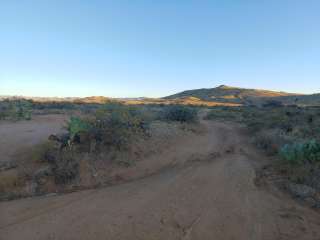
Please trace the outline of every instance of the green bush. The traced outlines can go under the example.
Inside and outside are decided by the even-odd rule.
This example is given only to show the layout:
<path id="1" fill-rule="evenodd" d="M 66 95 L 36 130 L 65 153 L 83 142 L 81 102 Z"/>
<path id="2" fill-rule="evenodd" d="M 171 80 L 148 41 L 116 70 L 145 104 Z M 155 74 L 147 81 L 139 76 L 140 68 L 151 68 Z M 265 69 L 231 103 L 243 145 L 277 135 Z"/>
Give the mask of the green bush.
<path id="1" fill-rule="evenodd" d="M 141 112 L 137 109 L 133 107 L 121 106 L 116 106 L 107 106 L 104 108 L 97 111 L 96 118 L 94 122 L 93 131 L 96 140 L 100 141 L 102 144 L 114 146 L 120 148 L 127 145 L 131 139 L 137 136 L 141 135 L 145 135 L 149 126 L 149 122 Z"/>
<path id="2" fill-rule="evenodd" d="M 310 140 L 310 141 L 303 143 L 296 143 L 289 145 L 288 144 L 282 147 L 280 151 L 280 154 L 283 160 L 288 163 L 292 165 L 300 165 L 308 163 L 312 164 L 316 163 L 320 163 L 320 143 L 314 140 Z"/>
<path id="3" fill-rule="evenodd" d="M 91 146 L 93 143 L 99 147 L 108 146 L 112 146 L 119 149 L 126 146 L 134 137 L 144 135 L 147 133 L 149 122 L 141 112 L 137 108 L 125 106 L 117 104 L 106 104 L 106 105 L 98 109 L 93 117 L 89 119 L 77 117 L 72 117 L 68 123 L 67 128 L 72 143 L 85 146 Z"/>
<path id="4" fill-rule="evenodd" d="M 0 103 L 0 119 L 17 120 L 30 120 L 31 118 L 32 108 L 32 104 L 30 101 L 26 100 L 5 100 L 1 102 Z"/>
<path id="5" fill-rule="evenodd" d="M 80 118 L 81 117 L 73 117 L 75 116 L 71 117 L 68 123 L 67 124 L 67 129 L 69 133 L 71 139 L 73 139 L 76 135 L 81 133 L 84 132 L 88 132 L 91 127 L 91 126 L 89 122 L 85 120 Z"/>
<path id="6" fill-rule="evenodd" d="M 6 116 L 5 112 L 0 109 L 0 120 L 2 120 L 6 118 Z"/>
<path id="7" fill-rule="evenodd" d="M 59 153 L 59 158 L 55 159 L 55 161 L 51 162 L 50 163 L 55 182 L 55 183 L 60 184 L 66 184 L 72 182 L 79 174 L 79 163 L 73 153 L 69 151 L 63 151 Z"/>
<path id="8" fill-rule="evenodd" d="M 166 106 L 163 110 L 162 115 L 162 119 L 166 120 L 167 121 L 175 121 L 183 123 L 184 122 L 190 123 L 192 122 L 196 122 L 198 118 L 197 115 L 197 110 L 194 108 L 184 106 L 180 106 L 176 105 L 178 106 Z"/>

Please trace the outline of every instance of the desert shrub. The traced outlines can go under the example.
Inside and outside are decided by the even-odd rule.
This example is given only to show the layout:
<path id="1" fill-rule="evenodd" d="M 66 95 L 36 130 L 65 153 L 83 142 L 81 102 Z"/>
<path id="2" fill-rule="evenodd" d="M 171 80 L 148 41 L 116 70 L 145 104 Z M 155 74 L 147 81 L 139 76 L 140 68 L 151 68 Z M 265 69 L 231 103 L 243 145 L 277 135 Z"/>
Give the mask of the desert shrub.
<path id="1" fill-rule="evenodd" d="M 0 103 L 0 119 L 19 120 L 29 120 L 31 119 L 32 111 L 32 104 L 30 101 L 26 100 L 5 100 Z"/>
<path id="2" fill-rule="evenodd" d="M 78 104 L 80 105 L 75 105 L 75 109 L 79 109 L 83 114 L 95 114 L 96 110 L 99 109 L 100 105 L 101 104 Z"/>
<path id="3" fill-rule="evenodd" d="M 103 151 L 118 150 L 126 148 L 130 142 L 136 137 L 146 134 L 148 127 L 148 122 L 144 119 L 144 115 L 136 108 L 123 106 L 116 106 L 102 106 L 92 117 L 71 117 L 66 126 L 67 133 L 62 135 L 50 135 L 49 141 L 34 147 L 30 153 L 33 162 L 39 165 L 44 165 L 49 166 L 48 177 L 53 177 L 56 184 L 68 184 L 75 180 L 79 175 L 79 163 L 84 156 L 83 153 L 86 152 L 98 151 L 99 154 Z"/>
<path id="4" fill-rule="evenodd" d="M 75 151 L 71 148 L 59 148 L 56 143 L 52 141 L 48 141 L 37 145 L 31 149 L 25 156 L 27 162 L 23 163 L 26 165 L 22 168 L 20 168 L 20 172 L 24 177 L 30 178 L 34 180 L 40 177 L 38 176 L 48 178 L 53 177 L 55 183 L 60 184 L 66 184 L 72 182 L 78 175 L 79 169 L 79 165 L 78 163 L 79 157 Z"/>
<path id="5" fill-rule="evenodd" d="M 47 101 L 45 102 L 33 102 L 33 109 L 38 110 L 72 110 L 77 108 L 78 106 L 77 104 L 70 102 L 59 102 L 51 101 Z"/>
<path id="6" fill-rule="evenodd" d="M 313 167 L 315 166 L 303 164 L 305 165 L 299 165 L 285 164 L 282 162 L 279 163 L 281 164 L 275 164 L 276 168 L 286 175 L 287 178 L 292 182 L 299 184 L 306 184 L 310 186 L 309 182 L 308 184 L 308 179 L 313 176 L 313 175 L 315 168 Z"/>
<path id="7" fill-rule="evenodd" d="M 68 122 L 67 123 L 67 127 L 66 127 L 69 133 L 71 139 L 72 139 L 77 135 L 83 132 L 87 132 L 90 130 L 91 126 L 91 124 L 86 120 L 79 117 L 72 116 Z"/>
<path id="8" fill-rule="evenodd" d="M 131 141 L 137 137 L 146 135 L 148 127 L 148 123 L 141 112 L 137 108 L 124 106 L 114 106 L 102 106 L 93 116 L 87 117 L 71 117 L 66 126 L 67 133 L 62 135 L 50 135 L 48 143 L 40 144 L 32 150 L 32 157 L 38 165 L 46 165 L 49 170 L 45 173 L 48 174 L 44 177 L 53 178 L 55 183 L 61 185 L 65 185 L 71 183 L 79 177 L 80 163 L 87 152 L 95 154 L 115 152 L 126 149 Z M 97 155 L 91 155 L 93 158 Z"/>
<path id="9" fill-rule="evenodd" d="M 23 100 L 21 100 L 14 102 L 12 105 L 12 110 L 13 110 L 12 114 L 16 119 L 20 119 L 29 120 L 31 119 L 31 114 L 32 106 L 31 102 Z"/>
<path id="10" fill-rule="evenodd" d="M 77 161 L 77 157 L 76 156 L 73 152 L 68 149 L 65 149 L 59 153 L 59 157 L 54 160 L 56 161 L 50 162 L 50 163 L 55 182 L 55 183 L 60 184 L 67 184 L 73 181 L 79 174 L 79 161 Z"/>
<path id="11" fill-rule="evenodd" d="M 102 148 L 108 146 L 112 146 L 119 149 L 127 146 L 132 139 L 138 136 L 146 135 L 149 124 L 149 120 L 139 109 L 118 104 L 106 104 L 97 110 L 94 116 L 90 118 L 72 117 L 68 123 L 67 128 L 70 140 L 73 145 L 78 145 L 80 149 L 86 149 L 90 151 L 92 145 Z"/>
<path id="12" fill-rule="evenodd" d="M 118 103 L 114 102 L 116 103 L 111 103 L 105 104 L 99 107 L 96 111 L 96 117 L 103 116 L 107 113 L 110 113 L 116 111 L 123 110 L 127 110 L 132 112 L 136 110 L 136 108 L 132 107 L 126 106 L 120 103 Z"/>
<path id="13" fill-rule="evenodd" d="M 53 160 L 56 154 L 56 149 L 54 145 L 51 141 L 46 141 L 44 142 L 36 145 L 31 149 L 30 149 L 26 156 L 27 159 L 28 157 L 28 160 L 34 163 L 36 163 L 49 162 Z"/>
<path id="14" fill-rule="evenodd" d="M 0 100 L 0 120 L 5 119 L 7 115 L 7 106 L 6 101 L 2 101 L 2 103 Z"/>
<path id="15" fill-rule="evenodd" d="M 189 107 L 176 105 L 177 106 L 170 106 L 164 107 L 161 118 L 167 121 L 171 121 L 184 122 L 189 123 L 196 122 L 198 118 L 197 115 L 197 110 L 198 109 Z"/>
<path id="16" fill-rule="evenodd" d="M 269 155 L 276 155 L 278 152 L 278 148 L 276 144 L 273 136 L 269 134 L 263 133 L 257 133 L 253 138 L 253 142 L 258 148 L 262 149 Z"/>
<path id="17" fill-rule="evenodd" d="M 291 145 L 284 145 L 281 149 L 280 154 L 283 160 L 288 163 L 292 165 L 312 164 L 316 163 L 320 163 L 320 143 L 314 140 L 310 140 L 310 141 L 303 143 L 295 143 Z"/>
<path id="18" fill-rule="evenodd" d="M 0 120 L 1 120 L 5 119 L 6 115 L 4 112 L 0 110 Z"/>
<path id="19" fill-rule="evenodd" d="M 137 108 L 118 105 L 119 106 L 109 104 L 111 105 L 97 111 L 96 117 L 93 123 L 92 133 L 95 135 L 95 139 L 99 142 L 99 141 L 104 145 L 114 146 L 120 148 L 127 145 L 130 141 L 133 138 L 140 135 L 145 135 L 149 126 L 149 121 L 145 117 Z"/>

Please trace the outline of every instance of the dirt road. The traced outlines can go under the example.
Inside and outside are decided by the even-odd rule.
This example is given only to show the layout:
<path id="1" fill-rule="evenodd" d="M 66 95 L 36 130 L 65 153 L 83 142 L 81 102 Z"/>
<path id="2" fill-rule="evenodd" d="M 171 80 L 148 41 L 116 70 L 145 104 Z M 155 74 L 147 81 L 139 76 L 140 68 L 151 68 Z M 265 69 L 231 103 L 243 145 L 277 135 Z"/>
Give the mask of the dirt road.
<path id="1" fill-rule="evenodd" d="M 241 131 L 234 127 L 225 124 L 208 122 L 202 122 L 207 129 L 206 134 L 196 135 L 192 138 L 185 139 L 158 156 L 158 161 L 165 160 L 171 164 L 157 173 L 142 179 L 115 186 L 95 190 L 91 190 L 58 196 L 32 198 L 0 203 L 0 240 L 22 239 L 26 240 L 49 239 L 69 240 L 98 239 L 110 240 L 117 239 L 137 239 L 141 240 L 172 239 L 226 240 L 295 239 L 320 239 L 320 217 L 318 213 L 299 205 L 294 201 L 280 192 L 255 186 L 255 167 L 260 166 L 265 158 L 251 148 L 247 138 Z"/>

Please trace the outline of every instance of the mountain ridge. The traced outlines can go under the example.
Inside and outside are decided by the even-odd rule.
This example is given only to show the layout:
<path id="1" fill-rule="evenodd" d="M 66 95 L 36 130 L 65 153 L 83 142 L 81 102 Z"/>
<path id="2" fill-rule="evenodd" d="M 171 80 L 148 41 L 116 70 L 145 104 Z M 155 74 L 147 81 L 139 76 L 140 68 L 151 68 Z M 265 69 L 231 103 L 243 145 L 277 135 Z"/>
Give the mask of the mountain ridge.
<path id="1" fill-rule="evenodd" d="M 102 96 L 78 97 L 69 97 L 65 98 L 53 97 L 34 97 L 12 96 L 0 96 L 0 100 L 9 99 L 26 99 L 38 102 L 63 102 L 86 103 L 91 103 L 102 104 L 110 102 L 117 102 L 136 105 L 141 104 L 174 104 L 195 105 L 218 106 L 224 105 L 227 106 L 254 105 L 262 105 L 267 102 L 272 101 L 277 101 L 285 105 L 299 105 L 304 106 L 315 105 L 320 106 L 320 93 L 310 94 L 288 93 L 289 92 L 267 90 L 261 89 L 243 88 L 225 85 L 220 85 L 213 88 L 204 88 L 187 90 L 161 98 L 149 98 L 145 97 L 133 98 L 114 98 Z"/>
<path id="2" fill-rule="evenodd" d="M 290 93 L 282 91 L 276 91 L 260 89 L 244 88 L 237 87 L 225 85 L 221 85 L 214 88 L 205 88 L 189 90 L 184 91 L 162 98 L 169 100 L 174 100 L 188 98 L 192 97 L 204 101 L 223 103 L 230 104 L 230 103 L 244 105 L 262 105 L 267 102 L 273 101 L 277 101 L 285 105 L 313 106 L 320 106 L 320 93 L 308 94 L 294 93 Z"/>
<path id="3" fill-rule="evenodd" d="M 212 101 L 232 103 L 246 104 L 248 100 L 249 101 L 253 101 L 254 99 L 261 98 L 285 97 L 292 96 L 300 96 L 301 94 L 283 92 L 281 91 L 276 91 L 257 89 L 242 88 L 225 85 L 221 85 L 214 88 L 205 88 L 190 90 L 183 91 L 175 94 L 164 97 L 164 99 L 179 99 L 187 97 L 194 97 L 204 101 Z"/>

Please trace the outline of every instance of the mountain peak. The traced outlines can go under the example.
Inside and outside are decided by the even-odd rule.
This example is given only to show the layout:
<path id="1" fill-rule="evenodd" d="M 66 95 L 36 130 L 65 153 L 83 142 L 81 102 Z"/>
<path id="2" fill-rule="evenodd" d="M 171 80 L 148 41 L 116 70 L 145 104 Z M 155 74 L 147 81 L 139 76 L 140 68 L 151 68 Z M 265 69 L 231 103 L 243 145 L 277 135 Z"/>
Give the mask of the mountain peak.
<path id="1" fill-rule="evenodd" d="M 234 87 L 226 85 L 219 85 L 219 86 L 215 88 L 220 89 L 234 89 L 237 87 Z"/>
<path id="2" fill-rule="evenodd" d="M 189 90 L 185 91 L 166 97 L 166 99 L 177 99 L 185 97 L 195 97 L 201 100 L 207 101 L 211 101 L 229 103 L 246 104 L 249 100 L 256 101 L 259 97 L 259 99 L 266 98 L 270 98 L 288 96 L 292 96 L 293 94 L 283 92 L 269 91 L 271 90 L 250 89 L 242 88 L 225 85 L 221 85 L 214 88 L 208 88 Z"/>

